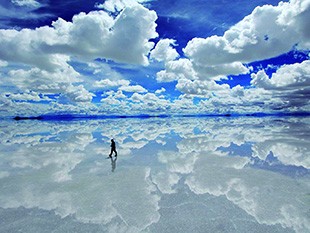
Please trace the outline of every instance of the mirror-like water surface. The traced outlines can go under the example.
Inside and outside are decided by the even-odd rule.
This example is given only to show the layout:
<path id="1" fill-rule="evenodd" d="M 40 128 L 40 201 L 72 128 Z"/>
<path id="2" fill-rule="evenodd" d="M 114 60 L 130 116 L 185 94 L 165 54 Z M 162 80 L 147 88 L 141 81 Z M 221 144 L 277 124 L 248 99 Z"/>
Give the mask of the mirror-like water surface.
<path id="1" fill-rule="evenodd" d="M 0 232 L 195 232 L 310 232 L 310 226 L 310 143 L 310 118 L 151 118 L 149 119 L 119 119 L 60 122 L 26 121 L 0 121 Z M 115 139 L 118 153 L 118 158 L 109 159 L 111 137 Z"/>

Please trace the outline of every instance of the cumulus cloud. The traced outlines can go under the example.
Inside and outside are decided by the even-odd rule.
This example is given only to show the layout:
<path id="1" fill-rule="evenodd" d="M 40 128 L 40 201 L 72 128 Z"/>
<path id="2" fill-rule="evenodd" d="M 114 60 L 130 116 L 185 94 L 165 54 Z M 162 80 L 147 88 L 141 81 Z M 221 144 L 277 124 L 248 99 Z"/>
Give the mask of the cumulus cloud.
<path id="1" fill-rule="evenodd" d="M 304 22 L 309 22 L 309 1 L 293 0 L 289 2 L 280 2 L 278 6 L 265 5 L 260 7 L 256 7 L 253 12 L 238 23 L 225 32 L 223 36 L 212 36 L 205 39 L 201 38 L 195 38 L 188 42 L 184 50 L 185 54 L 196 64 L 201 66 L 229 64 L 235 62 L 249 62 L 261 60 L 279 55 L 289 51 L 297 44 L 300 48 L 309 49 L 309 37 L 305 36 L 303 30 L 300 30 L 299 23 L 301 17 Z"/>
<path id="2" fill-rule="evenodd" d="M 122 86 L 118 89 L 121 91 L 129 92 L 144 93 L 148 91 L 143 87 L 139 85 L 124 85 L 126 86 Z"/>
<path id="3" fill-rule="evenodd" d="M 28 29 L 24 29 L 20 31 L 14 30 L 0 30 L 0 35 L 1 46 L 0 59 L 9 63 L 26 64 L 45 70 L 52 71 L 63 66 L 63 63 L 68 61 L 69 57 L 66 55 L 50 54 L 45 51 L 41 49 L 41 45 L 47 41 L 51 40 L 53 30 L 48 27 L 42 27 L 35 30 Z M 13 48 L 9 49 L 6 48 Z"/>
<path id="4" fill-rule="evenodd" d="M 32 92 L 27 93 L 23 93 L 11 94 L 10 93 L 6 95 L 8 99 L 15 101 L 33 101 L 38 102 L 43 100 L 47 101 L 51 101 L 52 100 L 45 96 L 41 96 L 37 93 L 32 91 Z"/>
<path id="5" fill-rule="evenodd" d="M 167 100 L 163 99 L 162 99 L 153 93 L 149 93 L 143 94 L 134 93 L 131 97 L 130 99 L 135 102 L 140 102 L 143 106 L 141 106 L 141 109 L 143 109 L 143 107 L 149 108 L 153 109 L 152 108 L 156 109 L 157 108 L 163 108 L 167 107 Z"/>
<path id="6" fill-rule="evenodd" d="M 80 86 L 70 86 L 66 89 L 65 94 L 66 92 L 66 96 L 68 96 L 71 101 L 76 102 L 91 102 L 92 99 L 95 95 L 92 93 L 91 93 L 84 88 L 83 85 L 78 85 Z"/>
<path id="7" fill-rule="evenodd" d="M 212 80 L 224 78 L 229 74 L 231 75 L 238 74 L 244 74 L 249 72 L 249 69 L 240 62 L 234 62 L 230 64 L 218 65 L 212 65 L 214 66 L 206 65 L 199 65 L 195 63 L 190 59 L 181 58 L 181 59 L 173 61 L 167 61 L 165 64 L 165 70 L 159 71 L 157 74 L 157 81 L 162 82 L 170 82 L 176 80 L 183 79 L 194 80 L 198 79 L 203 80 Z"/>
<path id="8" fill-rule="evenodd" d="M 74 16 L 71 22 L 59 18 L 49 26 L 40 27 L 35 29 L 10 30 L 0 29 L 0 67 L 9 67 L 2 75 L 5 79 L 6 84 L 14 92 L 8 94 L 27 93 L 33 91 L 39 93 L 60 95 L 59 100 L 72 102 L 90 102 L 94 95 L 89 91 L 93 89 L 116 87 L 128 92 L 148 92 L 141 85 L 130 85 L 129 81 L 124 80 L 120 74 L 94 63 L 88 63 L 96 79 L 92 82 L 82 75 L 80 69 L 74 69 L 74 63 L 92 61 L 97 58 L 112 60 L 116 62 L 144 65 L 148 65 L 148 54 L 155 44 L 150 39 L 158 36 L 155 28 L 157 16 L 155 12 L 148 9 L 137 3 L 128 5 L 126 1 L 126 8 L 116 14 L 112 15 L 104 11 L 94 11 L 87 14 L 82 12 Z M 14 4 L 21 6 L 37 5 L 35 0 L 14 0 Z M 101 80 L 96 77 L 103 73 Z"/>
<path id="9" fill-rule="evenodd" d="M 233 62 L 229 64 L 215 65 L 201 65 L 193 63 L 193 67 L 198 74 L 198 78 L 206 80 L 213 79 L 225 79 L 227 75 L 232 75 L 245 74 L 249 72 L 249 69 L 244 65 L 240 62 Z"/>
<path id="10" fill-rule="evenodd" d="M 155 94 L 160 94 L 166 91 L 166 89 L 162 87 L 162 88 L 155 91 Z"/>
<path id="11" fill-rule="evenodd" d="M 80 102 L 78 98 L 75 101 L 79 101 L 74 103 L 74 99 L 75 98 L 71 98 L 65 94 L 61 94 L 58 98 L 58 102 L 53 102 L 44 109 L 44 111 L 41 111 L 40 114 L 46 114 L 50 115 L 59 114 L 91 114 L 89 113 L 95 114 L 93 115 L 98 114 L 98 106 L 95 104 L 87 101 L 87 102 L 83 101 L 83 97 Z M 29 115 L 29 111 L 28 110 L 27 115 Z"/>
<path id="12" fill-rule="evenodd" d="M 288 51 L 292 48 L 309 49 L 309 1 L 294 0 L 280 3 L 276 6 L 267 5 L 255 8 L 252 13 L 225 32 L 223 36 L 213 36 L 206 38 L 193 38 L 184 49 L 185 57 L 180 58 L 175 48 L 177 41 L 173 39 L 161 39 L 155 46 L 151 39 L 158 37 L 156 26 L 157 14 L 142 5 L 148 1 L 130 0 L 100 1 L 95 7 L 105 10 L 76 14 L 70 22 L 60 18 L 50 25 L 34 29 L 10 30 L 0 30 L 0 66 L 4 71 L 1 75 L 2 82 L 11 89 L 7 91 L 12 100 L 0 102 L 5 106 L 26 106 L 31 109 L 28 105 L 15 105 L 14 100 L 32 97 L 24 93 L 52 94 L 61 96 L 55 98 L 61 103 L 50 106 L 51 110 L 58 108 L 60 112 L 67 108 L 75 112 L 82 109 L 75 103 L 91 102 L 95 91 L 113 89 L 111 93 L 105 92 L 99 110 L 103 113 L 117 113 L 121 110 L 125 112 L 175 112 L 209 113 L 213 111 L 220 112 L 235 112 L 287 110 L 309 110 L 308 94 L 309 76 L 308 62 L 281 67 L 270 79 L 264 70 L 253 75 L 250 89 L 239 86 L 230 89 L 228 85 L 220 85 L 217 81 L 231 75 L 245 74 L 252 71 L 246 64 L 250 62 L 273 57 Z M 182 93 L 181 97 L 171 100 L 162 96 L 163 90 L 158 90 L 150 94 L 143 85 L 131 82 L 110 67 L 108 62 L 103 65 L 95 58 L 100 58 L 118 63 L 149 65 L 149 59 L 165 63 L 165 69 L 157 73 L 156 78 L 158 82 L 175 82 L 177 91 Z M 37 0 L 12 0 L 10 4 L 14 3 L 16 8 L 29 8 L 37 6 Z M 78 62 L 89 65 L 88 70 L 80 69 L 74 65 Z M 129 99 L 126 92 L 136 92 Z M 76 104 L 74 106 L 67 106 L 68 102 Z M 194 96 L 203 99 L 194 101 Z M 94 108 L 87 105 L 88 110 Z"/>
<path id="13" fill-rule="evenodd" d="M 176 89 L 186 96 L 198 96 L 209 99 L 201 100 L 199 106 L 201 111 L 214 112 L 267 112 L 281 110 L 292 111 L 309 110 L 309 102 L 307 97 L 309 93 L 309 62 L 305 61 L 300 64 L 289 65 L 281 67 L 270 79 L 264 70 L 252 75 L 251 88 L 245 88 L 240 85 L 232 88 L 227 85 L 219 85 L 216 81 L 227 78 L 228 75 L 246 74 L 252 72 L 251 67 L 245 64 L 255 61 L 274 57 L 287 52 L 294 48 L 309 50 L 309 36 L 305 27 L 309 27 L 309 1 L 293 0 L 289 2 L 281 2 L 278 6 L 266 5 L 255 8 L 252 13 L 226 31 L 223 36 L 214 35 L 207 38 L 193 38 L 183 50 L 186 57 L 175 60 L 165 60 L 165 69 L 157 73 L 156 78 L 158 82 L 166 82 L 177 81 Z M 169 42 L 167 38 L 164 48 L 170 47 Z M 159 42 L 158 47 L 165 51 L 162 46 Z"/>
<path id="14" fill-rule="evenodd" d="M 171 100 L 167 99 L 164 95 L 158 93 L 145 92 L 147 93 L 141 93 L 135 92 L 129 97 L 123 94 L 121 88 L 117 92 L 113 91 L 109 92 L 105 92 L 101 101 L 102 104 L 99 108 L 98 114 L 117 114 L 122 115 L 126 114 L 131 115 L 139 114 L 143 113 L 152 115 L 165 114 L 183 114 L 185 113 L 190 114 L 199 113 L 199 111 L 207 111 L 207 108 L 202 108 L 194 103 L 192 98 L 182 95 L 176 99 Z M 130 86 L 127 87 L 130 88 Z"/>
<path id="15" fill-rule="evenodd" d="M 101 107 L 102 111 L 107 111 L 108 113 L 113 112 L 113 114 L 118 114 L 122 115 L 125 114 L 132 115 L 144 113 L 153 115 L 169 113 L 173 108 L 177 104 L 173 103 L 168 100 L 162 95 L 158 95 L 154 93 L 147 92 L 143 93 L 139 93 L 136 91 L 129 97 L 127 97 L 122 95 L 120 99 L 118 95 L 113 94 L 108 96 L 102 99 L 101 102 L 104 103 Z M 131 86 L 128 86 L 129 90 L 127 91 L 131 91 Z M 121 89 L 120 87 L 120 91 L 124 91 Z"/>
<path id="16" fill-rule="evenodd" d="M 140 85 L 131 85 L 130 81 L 122 79 L 118 80 L 102 79 L 104 80 L 96 81 L 94 85 L 94 86 L 98 87 L 104 90 L 109 90 L 112 88 L 117 88 L 117 92 L 112 91 L 108 91 L 103 94 L 103 96 L 106 95 L 116 98 L 120 98 L 122 99 L 126 97 L 123 93 L 123 91 L 126 92 L 144 93 L 148 92 L 145 88 Z"/>
<path id="17" fill-rule="evenodd" d="M 176 46 L 176 41 L 172 39 L 161 39 L 156 45 L 154 49 L 151 51 L 150 56 L 151 59 L 154 59 L 160 62 L 162 61 L 166 62 L 172 60 L 174 60 L 179 57 L 179 56 L 178 52 L 171 46 Z"/>
<path id="18" fill-rule="evenodd" d="M 309 102 L 307 97 L 309 94 L 309 61 L 279 67 L 277 71 L 269 78 L 264 70 L 252 74 L 251 87 L 247 88 L 238 85 L 232 88 L 225 84 L 219 84 L 214 80 L 201 80 L 199 75 L 194 68 L 193 64 L 187 59 L 168 62 L 165 71 L 160 71 L 157 75 L 158 81 L 170 81 L 177 80 L 176 89 L 185 95 L 191 97 L 207 98 L 200 101 L 199 104 L 200 112 L 219 113 L 235 112 L 239 113 L 258 112 L 272 112 L 281 110 L 290 111 L 309 111 Z M 194 104 L 189 102 L 189 106 L 194 110 Z"/>
<path id="19" fill-rule="evenodd" d="M 267 89 L 290 90 L 302 89 L 304 90 L 310 88 L 310 61 L 306 60 L 301 63 L 297 63 L 290 65 L 284 65 L 277 70 L 270 79 L 263 70 L 260 71 L 256 74 L 252 74 L 252 79 L 251 84 L 261 88 Z"/>
<path id="20" fill-rule="evenodd" d="M 168 61 L 165 65 L 165 70 L 163 70 L 157 73 L 157 77 L 156 77 L 158 82 L 170 82 L 175 80 L 184 79 L 190 79 L 188 80 L 198 79 L 197 74 L 193 67 L 193 65 L 190 60 L 183 58 L 180 59 L 175 61 Z"/>
<path id="21" fill-rule="evenodd" d="M 8 75 L 9 79 L 8 81 L 14 85 L 19 89 L 23 91 L 24 90 L 29 90 L 40 91 L 44 93 L 56 93 L 65 89 L 66 89 L 68 84 L 74 83 L 80 81 L 80 74 L 73 69 L 73 67 L 63 64 L 64 66 L 52 72 L 51 72 L 37 68 L 32 68 L 28 70 L 21 69 L 13 70 L 9 71 Z"/>
<path id="22" fill-rule="evenodd" d="M 95 87 L 98 83 L 100 87 L 100 82 L 98 81 L 108 79 L 111 81 L 117 81 L 123 79 L 124 79 L 123 75 L 108 64 L 101 61 L 101 62 L 97 61 L 93 61 L 86 64 L 84 63 L 79 62 L 76 64 L 78 68 L 80 68 L 84 71 L 86 72 L 82 74 L 88 78 L 84 78 L 84 82 L 89 82 L 90 86 Z M 105 81 L 103 81 L 103 84 L 105 84 Z"/>
<path id="23" fill-rule="evenodd" d="M 296 107 L 309 106 L 310 84 L 310 64 L 309 59 L 303 62 L 290 65 L 285 65 L 281 67 L 269 78 L 267 74 L 262 70 L 255 74 L 251 75 L 252 79 L 251 84 L 257 87 L 271 92 L 274 97 L 282 99 L 286 104 L 286 105 L 278 107 L 289 107 L 294 106 Z"/>
<path id="24" fill-rule="evenodd" d="M 115 80 L 105 79 L 101 79 L 103 80 L 97 81 L 95 82 L 94 86 L 99 87 L 105 89 L 109 89 L 115 87 L 124 86 L 128 86 L 130 83 L 130 81 L 126 80 Z"/>
<path id="25" fill-rule="evenodd" d="M 76 83 L 80 81 L 81 75 L 73 69 L 73 67 L 69 66 L 65 63 L 63 68 L 60 68 L 52 72 L 51 72 L 37 68 L 32 68 L 28 70 L 20 69 L 16 70 L 12 70 L 8 72 L 8 80 L 7 85 L 10 84 L 18 88 L 18 91 L 22 93 L 32 93 L 32 98 L 40 93 L 47 94 L 57 94 L 61 93 L 69 98 L 73 102 L 88 102 L 92 100 L 93 94 L 86 90 L 82 84 L 76 86 L 72 84 Z M 22 97 L 26 98 L 23 100 L 29 100 L 30 96 L 25 94 L 19 95 L 16 93 L 9 93 L 11 99 L 19 98 L 20 101 Z M 41 99 L 43 98 L 35 97 Z"/>
<path id="26" fill-rule="evenodd" d="M 111 12 L 120 11 L 126 7 L 128 7 L 136 5 L 139 3 L 143 3 L 148 2 L 153 0 L 107 0 L 102 3 L 103 4 L 98 3 L 94 6 L 97 7 L 99 9 L 104 9 Z"/>
<path id="27" fill-rule="evenodd" d="M 147 56 L 154 44 L 148 40 L 157 36 L 155 19 L 157 19 L 156 13 L 151 11 L 139 4 L 136 5 L 125 9 L 115 18 L 103 11 L 95 11 L 87 14 L 81 13 L 73 17 L 72 22 L 68 22 L 60 18 L 52 24 L 52 27 L 45 26 L 33 30 L 29 29 L 15 30 L 0 30 L 0 59 L 3 61 L 26 64 L 42 69 L 50 71 L 59 68 L 59 55 L 68 56 L 67 62 L 70 56 L 75 56 L 82 59 L 94 59 L 99 57 L 121 62 L 148 65 Z M 9 50 L 6 48 L 13 48 Z"/>
<path id="28" fill-rule="evenodd" d="M 176 88 L 183 93 L 188 94 L 194 95 L 211 96 L 212 92 L 218 91 L 216 92 L 219 94 L 222 92 L 229 92 L 230 88 L 229 89 L 229 85 L 219 85 L 217 84 L 213 81 L 206 81 L 196 80 L 192 81 L 187 79 L 179 79 Z"/>
<path id="29" fill-rule="evenodd" d="M 74 16 L 71 23 L 60 19 L 53 23 L 53 33 L 56 34 L 56 41 L 52 41 L 45 46 L 45 50 L 53 52 L 58 51 L 65 51 L 70 54 L 82 57 L 86 57 L 95 58 L 99 57 L 126 63 L 147 65 L 148 61 L 147 56 L 154 44 L 148 40 L 157 37 L 158 35 L 155 29 L 156 25 L 155 21 L 157 17 L 156 13 L 138 4 L 124 9 L 115 19 L 107 13 L 102 11 L 95 11 L 87 14 L 83 13 Z"/>
<path id="30" fill-rule="evenodd" d="M 246 90 L 239 86 L 230 89 L 227 85 L 218 85 L 213 80 L 224 78 L 228 75 L 235 75 L 248 73 L 250 70 L 247 66 L 243 64 L 262 59 L 273 57 L 291 50 L 297 43 L 299 48 L 309 49 L 308 42 L 309 38 L 300 27 L 305 27 L 304 22 L 308 22 L 309 1 L 300 1 L 298 0 L 285 3 L 281 3 L 277 6 L 265 5 L 261 7 L 257 7 L 251 14 L 225 32 L 223 36 L 213 36 L 206 38 L 195 38 L 190 41 L 184 49 L 184 54 L 189 58 L 172 61 L 167 61 L 165 65 L 165 69 L 157 73 L 157 81 L 162 82 L 178 81 L 176 88 L 183 93 L 187 95 L 198 95 L 211 98 L 202 102 L 207 104 L 212 112 L 216 107 L 225 109 L 225 111 L 248 111 L 250 107 L 249 103 L 260 103 L 258 108 L 253 107 L 251 111 L 260 111 L 281 109 L 285 107 L 299 107 L 310 104 L 307 101 L 302 104 L 302 100 L 308 92 L 309 70 L 304 67 L 309 66 L 308 61 L 290 66 L 285 66 L 281 68 L 276 72 L 270 80 L 263 70 L 253 75 L 251 84 L 257 88 Z M 272 100 L 266 98 L 273 96 Z M 259 98 L 254 100 L 254 96 Z"/>

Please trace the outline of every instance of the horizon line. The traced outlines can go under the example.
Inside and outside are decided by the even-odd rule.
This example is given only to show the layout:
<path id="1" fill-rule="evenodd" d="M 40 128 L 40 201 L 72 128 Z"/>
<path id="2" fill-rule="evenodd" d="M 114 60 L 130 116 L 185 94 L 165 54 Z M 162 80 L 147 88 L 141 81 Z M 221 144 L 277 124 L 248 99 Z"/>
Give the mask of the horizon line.
<path id="1" fill-rule="evenodd" d="M 310 112 L 303 112 L 281 113 L 266 113 L 259 112 L 255 113 L 239 113 L 205 114 L 164 114 L 154 115 L 148 114 L 126 115 L 90 115 L 68 114 L 48 114 L 36 116 L 8 116 L 1 119 L 24 120 L 40 120 L 44 121 L 53 120 L 64 120 L 87 119 L 110 119 L 133 118 L 141 118 L 139 119 L 148 118 L 175 118 L 182 117 L 187 118 L 194 117 L 192 118 L 199 117 L 201 118 L 206 117 L 211 117 L 209 118 L 216 117 L 264 117 L 273 116 L 277 117 L 294 116 L 298 117 L 299 116 L 310 116 Z"/>

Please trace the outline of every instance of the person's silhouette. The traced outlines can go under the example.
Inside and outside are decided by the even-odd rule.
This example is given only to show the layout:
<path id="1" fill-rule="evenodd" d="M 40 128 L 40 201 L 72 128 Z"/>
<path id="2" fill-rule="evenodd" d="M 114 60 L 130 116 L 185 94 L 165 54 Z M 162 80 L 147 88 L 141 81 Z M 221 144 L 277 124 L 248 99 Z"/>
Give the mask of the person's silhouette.
<path id="1" fill-rule="evenodd" d="M 111 139 L 111 151 L 109 155 L 110 158 L 112 158 L 113 151 L 115 153 L 115 157 L 117 157 L 116 145 L 114 139 Z"/>

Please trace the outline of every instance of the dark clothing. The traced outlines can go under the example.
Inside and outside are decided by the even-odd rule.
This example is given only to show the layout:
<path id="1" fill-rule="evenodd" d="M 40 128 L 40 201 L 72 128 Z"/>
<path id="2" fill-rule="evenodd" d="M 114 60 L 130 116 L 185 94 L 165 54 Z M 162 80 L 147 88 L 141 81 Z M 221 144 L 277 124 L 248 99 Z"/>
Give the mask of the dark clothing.
<path id="1" fill-rule="evenodd" d="M 111 157 L 114 151 L 115 155 L 116 156 L 117 156 L 116 145 L 114 141 L 115 140 L 111 140 L 111 151 L 109 156 Z"/>
<path id="2" fill-rule="evenodd" d="M 111 143 L 111 148 L 115 148 L 114 149 L 116 148 L 115 142 L 113 140 Z"/>
<path id="3" fill-rule="evenodd" d="M 111 148 L 111 151 L 109 156 L 111 156 L 113 153 L 114 151 L 115 155 L 116 156 L 117 156 L 117 152 L 115 148 Z"/>

